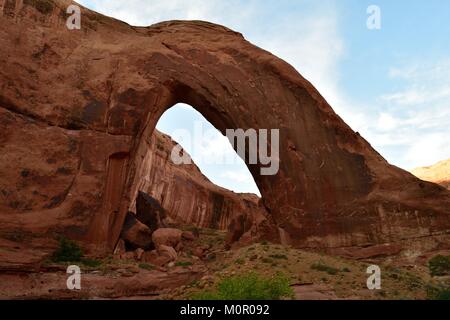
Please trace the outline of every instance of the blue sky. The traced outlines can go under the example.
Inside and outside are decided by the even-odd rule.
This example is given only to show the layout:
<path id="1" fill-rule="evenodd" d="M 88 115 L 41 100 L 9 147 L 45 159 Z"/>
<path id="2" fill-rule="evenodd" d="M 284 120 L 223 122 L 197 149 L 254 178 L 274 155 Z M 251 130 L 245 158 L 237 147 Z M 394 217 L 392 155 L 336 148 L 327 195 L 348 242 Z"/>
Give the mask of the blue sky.
<path id="1" fill-rule="evenodd" d="M 421 1 L 415 0 L 378 1 L 352 0 L 327 1 L 287 0 L 246 1 L 202 0 L 130 0 L 126 1 L 114 0 L 86 1 L 82 0 L 81 4 L 107 15 L 123 20 L 131 24 L 144 26 L 165 20 L 180 19 L 206 20 L 224 25 L 242 33 L 249 41 L 277 55 L 291 64 L 320 91 L 334 109 L 354 130 L 358 131 L 391 163 L 405 169 L 428 165 L 450 157 L 450 1 L 442 0 Z M 200 169 L 214 182 L 236 191 L 258 192 L 251 176 L 242 161 L 228 166 L 199 164 Z M 209 127 L 198 113 L 186 106 L 178 106 L 165 113 L 158 124 L 159 129 L 170 134 L 181 127 L 193 131 L 195 121 L 201 121 L 206 131 Z M 224 139 L 217 135 L 196 151 L 182 144 L 195 160 L 212 149 L 233 152 Z M 369 5 L 377 5 L 381 11 L 381 30 L 369 30 L 366 25 L 368 15 L 366 11 Z"/>

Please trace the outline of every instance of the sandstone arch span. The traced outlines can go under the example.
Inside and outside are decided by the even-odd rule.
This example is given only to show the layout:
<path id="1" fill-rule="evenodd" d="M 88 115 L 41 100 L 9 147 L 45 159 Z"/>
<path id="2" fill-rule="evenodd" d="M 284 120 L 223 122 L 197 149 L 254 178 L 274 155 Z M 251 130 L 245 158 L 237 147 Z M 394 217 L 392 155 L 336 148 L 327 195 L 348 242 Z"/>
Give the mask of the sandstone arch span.
<path id="1" fill-rule="evenodd" d="M 144 158 L 149 156 L 143 137 L 150 135 L 163 111 L 180 102 L 192 105 L 222 132 L 228 128 L 280 128 L 280 170 L 276 176 L 260 176 L 256 166 L 248 166 L 262 194 L 264 203 L 279 231 L 276 237 L 297 246 L 341 247 L 387 243 L 402 243 L 426 236 L 448 244 L 446 235 L 450 229 L 450 193 L 437 185 L 421 181 L 404 171 L 388 164 L 359 134 L 352 131 L 332 109 L 315 88 L 287 63 L 246 41 L 241 34 L 221 26 L 199 21 L 169 21 L 146 27 L 134 27 L 83 8 L 83 30 L 73 32 L 65 28 L 64 12 L 69 1 L 49 1 L 48 11 L 26 4 L 13 10 L 5 7 L 0 18 L 0 58 L 2 62 L 0 102 L 2 138 L 2 175 L 0 182 L 3 194 L 0 219 L 2 231 L 19 230 L 36 238 L 44 238 L 55 232 L 63 233 L 100 248 L 113 248 L 127 209 L 135 194 Z"/>

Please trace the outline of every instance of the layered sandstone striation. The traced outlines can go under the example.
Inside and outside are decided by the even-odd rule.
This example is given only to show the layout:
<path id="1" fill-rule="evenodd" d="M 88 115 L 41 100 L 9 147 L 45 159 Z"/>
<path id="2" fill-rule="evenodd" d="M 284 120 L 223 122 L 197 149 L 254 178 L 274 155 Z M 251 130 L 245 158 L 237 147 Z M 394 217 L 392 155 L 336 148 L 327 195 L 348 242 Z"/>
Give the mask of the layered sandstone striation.
<path id="1" fill-rule="evenodd" d="M 449 246 L 450 218 L 450 192 L 441 186 L 420 180 L 409 173 L 389 164 L 361 136 L 350 129 L 309 82 L 287 63 L 246 41 L 242 35 L 224 27 L 202 21 L 169 21 L 146 27 L 136 27 L 82 8 L 82 30 L 67 30 L 65 10 L 71 1 L 3 1 L 0 12 L 0 242 L 1 254 L 13 256 L 5 247 L 50 250 L 55 236 L 61 234 L 83 242 L 85 246 L 102 253 L 112 252 L 118 240 L 127 213 L 148 170 L 147 165 L 155 155 L 148 142 L 158 120 L 165 110 L 180 102 L 192 105 L 223 133 L 227 129 L 280 129 L 279 172 L 275 175 L 260 175 L 261 164 L 248 166 L 261 192 L 263 205 L 276 227 L 276 235 L 271 227 L 266 231 L 279 241 L 299 247 L 343 248 L 394 243 L 415 252 Z M 146 186 L 180 217 L 201 224 L 223 227 L 231 218 L 223 208 L 220 218 L 206 209 L 188 209 L 189 218 L 184 217 L 180 206 L 206 203 L 196 189 L 192 200 L 187 201 L 189 189 L 169 182 L 163 174 L 155 172 L 155 185 Z M 238 218 L 235 224 L 238 235 L 249 228 L 241 225 L 246 219 Z M 220 197 L 208 206 L 221 207 Z M 168 190 L 158 190 L 158 184 L 163 185 Z M 14 265 L 13 257 L 8 263 Z"/>
<path id="2" fill-rule="evenodd" d="M 445 187 L 450 190 L 450 159 L 447 159 L 430 166 L 417 168 L 411 171 L 414 175 L 421 179 L 439 184 Z"/>

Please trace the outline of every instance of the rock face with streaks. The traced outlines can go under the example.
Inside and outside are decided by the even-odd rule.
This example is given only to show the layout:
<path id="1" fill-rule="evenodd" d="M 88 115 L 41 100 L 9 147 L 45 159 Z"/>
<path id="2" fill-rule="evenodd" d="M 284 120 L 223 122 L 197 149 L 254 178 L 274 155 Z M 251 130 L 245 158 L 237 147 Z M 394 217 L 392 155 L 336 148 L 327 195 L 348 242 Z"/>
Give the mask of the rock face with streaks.
<path id="1" fill-rule="evenodd" d="M 450 192 L 441 186 L 420 180 L 411 174 L 389 164 L 361 136 L 350 129 L 309 82 L 287 63 L 246 41 L 241 34 L 221 26 L 199 21 L 169 21 L 146 27 L 134 27 L 83 8 L 81 30 L 66 29 L 66 8 L 71 2 L 63 0 L 18 1 L 2 0 L 0 8 L 0 202 L 0 248 L 14 240 L 17 247 L 50 249 L 56 235 L 61 234 L 82 242 L 93 251 L 112 252 L 120 234 L 125 217 L 136 196 L 153 152 L 148 146 L 147 137 L 151 136 L 158 120 L 165 110 L 180 102 L 192 105 L 223 133 L 227 129 L 280 129 L 279 171 L 274 175 L 260 175 L 262 164 L 248 164 L 249 169 L 262 194 L 262 202 L 277 228 L 276 239 L 300 247 L 346 247 L 396 243 L 406 248 L 418 243 L 426 243 L 428 249 L 436 245 L 447 246 L 450 227 Z M 188 211 L 198 214 L 197 221 L 207 217 L 201 209 Z M 211 221 L 221 227 L 220 219 L 213 216 Z M 222 206 L 220 196 L 212 207 Z"/>
<path id="2" fill-rule="evenodd" d="M 220 187 L 212 183 L 205 177 L 194 163 L 188 164 L 175 164 L 171 158 L 171 153 L 177 143 L 168 136 L 155 130 L 153 134 L 145 140 L 149 151 L 143 163 L 137 190 L 141 190 L 147 193 L 161 204 L 167 214 L 176 224 L 191 224 L 199 227 L 226 230 L 234 217 L 242 215 L 248 216 L 250 220 L 257 219 L 264 221 L 269 225 L 269 219 L 268 214 L 259 197 L 252 194 L 239 194 Z M 136 206 L 139 202 L 139 195 L 143 193 L 138 191 Z M 129 210 L 134 211 L 134 201 Z M 277 233 L 276 228 L 272 231 Z M 182 150 L 187 155 L 186 151 Z"/>

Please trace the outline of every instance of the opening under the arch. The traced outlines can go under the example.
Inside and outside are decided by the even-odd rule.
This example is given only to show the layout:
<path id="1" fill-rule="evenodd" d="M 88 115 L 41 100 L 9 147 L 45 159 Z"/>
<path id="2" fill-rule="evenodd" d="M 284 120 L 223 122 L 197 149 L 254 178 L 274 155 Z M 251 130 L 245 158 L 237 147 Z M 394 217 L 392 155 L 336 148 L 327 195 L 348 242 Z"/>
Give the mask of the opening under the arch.
<path id="1" fill-rule="evenodd" d="M 174 106 L 165 112 L 159 120 L 156 127 L 159 131 L 168 135 L 182 147 L 190 157 L 192 161 L 210 181 L 219 186 L 238 193 L 252 193 L 261 196 L 260 192 L 253 178 L 244 161 L 240 158 L 232 147 L 227 138 L 220 133 L 214 126 L 197 111 L 189 105 L 180 103 Z"/>

